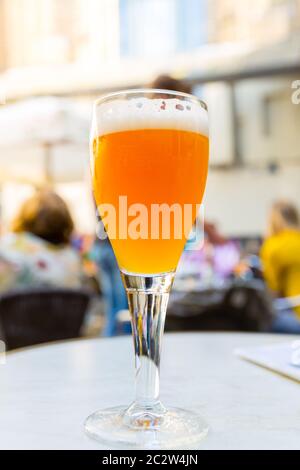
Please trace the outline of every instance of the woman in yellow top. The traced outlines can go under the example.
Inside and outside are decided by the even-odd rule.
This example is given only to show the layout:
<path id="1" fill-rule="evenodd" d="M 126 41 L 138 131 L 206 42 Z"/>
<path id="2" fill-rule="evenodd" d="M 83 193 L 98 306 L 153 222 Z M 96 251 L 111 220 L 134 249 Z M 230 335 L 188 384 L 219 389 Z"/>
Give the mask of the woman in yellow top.
<path id="1" fill-rule="evenodd" d="M 268 235 L 263 244 L 261 251 L 261 257 L 265 281 L 270 289 L 279 297 L 291 298 L 300 295 L 300 218 L 296 207 L 289 202 L 279 201 L 272 206 L 269 218 L 269 222 Z M 283 332 L 300 333 L 300 306 L 292 310 L 291 308 L 284 311 L 279 312 L 273 326 L 273 330 Z"/>

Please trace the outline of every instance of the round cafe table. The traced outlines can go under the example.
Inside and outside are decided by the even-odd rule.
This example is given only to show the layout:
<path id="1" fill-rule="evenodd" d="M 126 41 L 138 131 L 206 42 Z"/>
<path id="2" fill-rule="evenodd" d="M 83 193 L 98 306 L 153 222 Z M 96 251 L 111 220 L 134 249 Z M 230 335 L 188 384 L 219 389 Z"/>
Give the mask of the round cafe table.
<path id="1" fill-rule="evenodd" d="M 183 407 L 197 411 L 206 419 L 210 426 L 209 434 L 199 445 L 199 449 L 300 449 L 300 413 L 299 402 L 300 384 L 235 357 L 232 350 L 237 347 L 256 346 L 285 341 L 291 337 L 255 334 L 241 334 L 195 333 L 189 334 L 166 334 L 164 340 L 161 373 L 161 398 L 165 404 Z M 102 445 L 86 436 L 83 431 L 83 420 L 92 412 L 100 408 L 129 403 L 133 395 L 133 379 L 134 375 L 132 341 L 130 337 L 120 337 L 112 339 L 88 339 L 63 342 L 25 349 L 7 354 L 6 364 L 0 366 L 0 449 L 106 449 Z"/>

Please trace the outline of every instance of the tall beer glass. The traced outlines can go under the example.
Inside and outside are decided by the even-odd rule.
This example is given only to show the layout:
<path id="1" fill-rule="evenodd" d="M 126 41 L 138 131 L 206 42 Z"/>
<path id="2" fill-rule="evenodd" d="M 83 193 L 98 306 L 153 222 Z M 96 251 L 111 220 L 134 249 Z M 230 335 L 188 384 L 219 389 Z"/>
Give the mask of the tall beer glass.
<path id="1" fill-rule="evenodd" d="M 207 174 L 209 146 L 207 109 L 205 104 L 192 95 L 164 90 L 131 90 L 108 95 L 96 101 L 94 107 L 91 137 L 91 164 L 94 195 L 99 211 L 117 259 L 128 297 L 132 325 L 136 372 L 136 398 L 130 406 L 112 408 L 98 411 L 87 418 L 85 425 L 86 432 L 91 436 L 110 445 L 149 448 L 176 448 L 193 445 L 207 434 L 207 425 L 198 415 L 192 412 L 172 408 L 166 409 L 159 399 L 159 371 L 161 343 L 169 294 L 179 259 L 198 212 L 205 188 Z"/>

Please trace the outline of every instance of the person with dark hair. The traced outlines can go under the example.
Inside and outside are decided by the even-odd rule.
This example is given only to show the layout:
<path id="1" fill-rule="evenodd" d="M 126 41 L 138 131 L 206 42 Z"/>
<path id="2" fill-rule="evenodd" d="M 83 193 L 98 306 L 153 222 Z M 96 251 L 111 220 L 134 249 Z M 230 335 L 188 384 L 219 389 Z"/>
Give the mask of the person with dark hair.
<path id="1" fill-rule="evenodd" d="M 268 233 L 261 249 L 261 258 L 264 278 L 269 288 L 277 296 L 283 298 L 287 298 L 287 305 L 289 299 L 300 296 L 300 218 L 298 210 L 294 205 L 287 201 L 278 201 L 272 205 L 268 222 Z M 279 331 L 300 333 L 300 307 L 288 308 L 276 318 L 274 325 L 274 329 Z"/>
<path id="2" fill-rule="evenodd" d="M 67 205 L 60 196 L 50 190 L 41 190 L 25 201 L 12 224 L 12 231 L 3 236 L 0 240 L 0 291 L 20 288 L 33 287 L 38 285 L 64 287 L 80 287 L 82 278 L 82 268 L 79 254 L 71 247 L 71 238 L 74 228 L 74 224 Z"/>
<path id="3" fill-rule="evenodd" d="M 186 81 L 174 78 L 169 75 L 165 74 L 163 74 L 158 76 L 154 79 L 150 85 L 150 88 L 162 90 L 168 90 L 178 92 L 191 94 L 192 91 L 190 86 Z"/>

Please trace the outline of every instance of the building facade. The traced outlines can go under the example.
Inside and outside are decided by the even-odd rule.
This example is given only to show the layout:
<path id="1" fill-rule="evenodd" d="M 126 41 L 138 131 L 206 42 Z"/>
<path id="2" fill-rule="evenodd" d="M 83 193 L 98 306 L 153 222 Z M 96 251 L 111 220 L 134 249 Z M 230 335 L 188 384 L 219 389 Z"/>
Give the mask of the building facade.
<path id="1" fill-rule="evenodd" d="M 209 2 L 210 8 L 210 16 L 213 25 L 210 40 L 216 42 L 253 41 L 259 45 L 265 45 L 283 40 L 300 29 L 300 0 L 244 0 L 240 1 L 232 0 L 212 0 Z"/>
<path id="2" fill-rule="evenodd" d="M 88 63 L 108 63 L 124 58 L 152 58 L 193 52 L 205 44 L 244 41 L 255 42 L 258 46 L 280 41 L 300 29 L 300 0 L 105 0 L 0 0 L 0 70 L 17 67 L 36 66 L 49 64 Z"/>
<path id="3" fill-rule="evenodd" d="M 38 66 L 53 64 L 63 64 L 92 61 L 97 62 L 119 58 L 119 0 L 0 0 L 0 68 L 4 69 L 17 67 Z"/>

